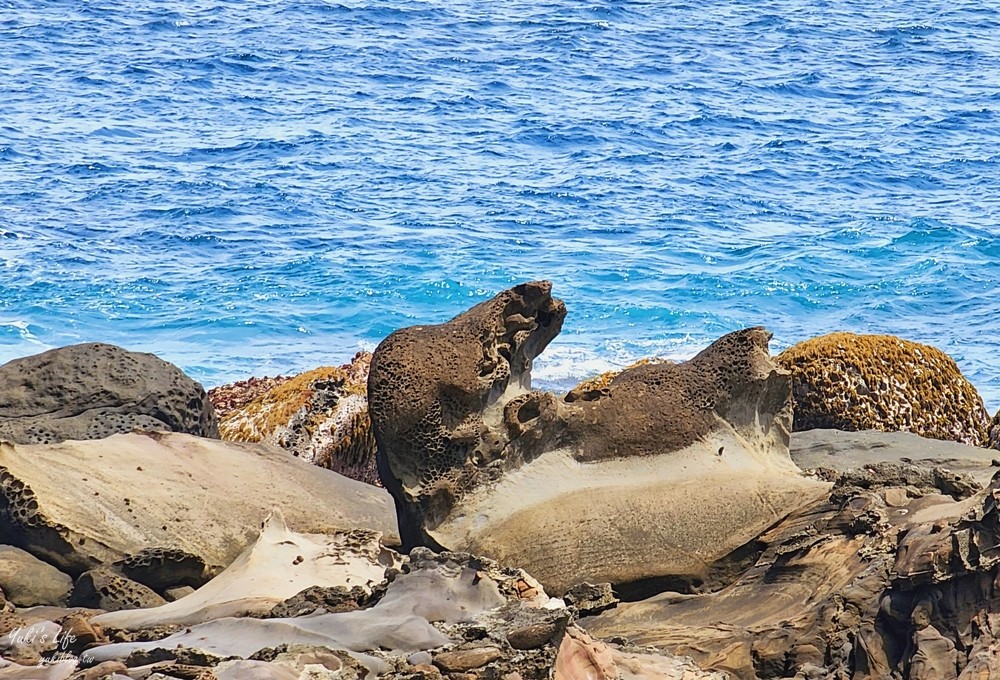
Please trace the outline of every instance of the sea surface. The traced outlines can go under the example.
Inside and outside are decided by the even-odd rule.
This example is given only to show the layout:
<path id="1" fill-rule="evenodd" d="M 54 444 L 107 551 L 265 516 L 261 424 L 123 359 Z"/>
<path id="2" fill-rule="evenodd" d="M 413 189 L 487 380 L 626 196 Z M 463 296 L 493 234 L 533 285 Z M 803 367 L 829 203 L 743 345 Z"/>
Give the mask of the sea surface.
<path id="1" fill-rule="evenodd" d="M 647 355 L 688 357 L 725 332 L 760 323 L 774 331 L 773 350 L 831 330 L 892 333 L 949 351 L 994 410 L 1000 397 L 1000 3 L 963 0 L 904 2 L 795 0 L 702 0 L 698 2 L 397 0 L 109 1 L 0 0 L 0 361 L 79 341 L 107 341 L 172 360 L 208 387 L 252 375 L 287 373 L 344 361 L 401 326 L 443 321 L 518 281 L 547 278 L 570 309 L 565 329 L 537 363 L 536 380 L 555 387 Z"/>

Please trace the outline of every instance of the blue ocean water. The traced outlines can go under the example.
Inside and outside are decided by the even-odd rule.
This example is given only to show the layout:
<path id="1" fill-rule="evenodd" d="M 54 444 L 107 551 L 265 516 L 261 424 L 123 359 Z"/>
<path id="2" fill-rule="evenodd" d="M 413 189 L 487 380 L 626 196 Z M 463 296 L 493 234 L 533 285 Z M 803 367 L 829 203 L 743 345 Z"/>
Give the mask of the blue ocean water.
<path id="1" fill-rule="evenodd" d="M 646 355 L 689 356 L 725 331 L 762 323 L 775 333 L 773 350 L 828 331 L 885 332 L 936 345 L 953 355 L 993 409 L 1000 405 L 1000 336 L 996 324 L 1000 271 L 1000 5 L 963 0 L 894 3 L 853 0 L 738 0 L 665 3 L 617 0 L 511 0 L 497 4 L 459 0 L 315 0 L 76 2 L 65 0 L 0 0 L 0 361 L 79 341 L 105 341 L 160 354 L 209 386 L 251 375 L 286 373 L 342 361 L 403 325 L 442 321 L 515 282 L 548 277 L 571 311 L 564 330 L 539 362 L 536 376 L 555 386 Z"/>

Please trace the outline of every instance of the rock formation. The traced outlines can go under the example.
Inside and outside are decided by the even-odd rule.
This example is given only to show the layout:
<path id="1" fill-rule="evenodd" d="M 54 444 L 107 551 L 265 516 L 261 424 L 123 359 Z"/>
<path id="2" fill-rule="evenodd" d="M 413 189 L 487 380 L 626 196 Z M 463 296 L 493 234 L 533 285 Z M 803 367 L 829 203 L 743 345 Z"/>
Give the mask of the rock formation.
<path id="1" fill-rule="evenodd" d="M 819 428 L 850 430 L 910 431 L 930 438 L 950 440 L 973 445 L 986 445 L 990 418 L 977 391 L 962 375 L 954 360 L 936 348 L 886 335 L 858 335 L 851 333 L 833 333 L 797 344 L 781 353 L 776 360 L 792 373 L 792 387 L 795 403 L 794 429 L 798 431 Z"/>
<path id="2" fill-rule="evenodd" d="M 208 390 L 207 394 L 214 407 L 220 423 L 226 419 L 230 414 L 241 410 L 256 399 L 281 384 L 288 381 L 291 376 L 254 377 L 215 387 Z"/>
<path id="3" fill-rule="evenodd" d="M 995 640 L 1000 631 L 1000 596 L 995 585 L 1000 574 L 999 475 L 985 490 L 975 491 L 977 483 L 957 490 L 942 469 L 940 489 L 911 481 L 928 479 L 927 469 L 902 460 L 889 460 L 880 446 L 868 449 L 843 447 L 846 457 L 828 456 L 836 482 L 830 496 L 791 515 L 758 538 L 763 550 L 754 565 L 718 592 L 690 596 L 666 592 L 641 602 L 627 603 L 580 623 L 596 637 L 625 637 L 637 644 L 653 645 L 672 653 L 692 657 L 701 668 L 726 672 L 745 680 L 777 677 L 932 680 L 995 678 L 1000 658 Z M 975 451 L 963 465 L 970 470 L 987 466 Z M 910 445 L 909 452 L 923 458 L 920 445 Z M 868 433 L 873 442 L 882 439 L 881 433 Z"/>
<path id="4" fill-rule="evenodd" d="M 389 336 L 374 353 L 369 381 L 369 400 L 378 448 L 379 471 L 396 504 L 404 545 L 465 550 L 524 568 L 557 594 L 582 581 L 634 584 L 667 577 L 697 588 L 716 577 L 720 562 L 791 511 L 825 492 L 827 485 L 802 476 L 787 455 L 792 406 L 788 374 L 770 360 L 767 347 L 770 334 L 758 327 L 727 335 L 687 363 L 639 365 L 620 374 L 606 387 L 571 401 L 530 389 L 531 363 L 560 330 L 566 307 L 550 295 L 550 283 L 536 281 L 507 290 L 442 325 L 405 328 Z"/>
<path id="5" fill-rule="evenodd" d="M 523 575 L 465 555 L 434 555 L 416 550 L 407 561 L 402 572 L 394 575 L 381 599 L 370 608 L 356 611 L 289 618 L 223 618 L 195 626 L 158 641 L 115 644 L 92 650 L 96 660 L 125 659 L 138 651 L 159 649 L 192 648 L 220 657 L 251 657 L 263 649 L 280 644 L 318 644 L 349 652 L 372 671 L 385 672 L 391 667 L 374 652 L 386 652 L 391 656 L 406 655 L 453 645 L 463 639 L 461 635 L 451 637 L 443 631 L 450 628 L 456 634 L 465 626 L 478 620 L 480 630 L 491 612 L 498 620 L 488 627 L 491 635 L 504 636 L 510 631 L 504 625 L 517 627 L 522 620 L 531 623 L 548 619 L 549 611 L 542 606 L 549 602 L 538 587 L 520 590 L 518 584 L 525 581 Z M 109 615 L 101 618 L 110 624 L 114 622 Z M 546 662 L 550 661 L 553 650 L 550 646 Z M 486 640 L 494 646 L 502 643 Z M 541 640 L 539 648 L 549 641 Z"/>
<path id="6" fill-rule="evenodd" d="M 144 665 L 160 662 L 162 671 L 176 677 L 206 677 L 210 669 L 216 678 L 326 678 L 375 677 L 397 680 L 420 678 L 547 680 L 553 676 L 560 679 L 725 680 L 721 674 L 701 671 L 692 662 L 653 650 L 615 645 L 593 639 L 570 623 L 574 614 L 560 601 L 548 597 L 538 583 L 520 570 L 504 568 L 490 560 L 454 553 L 433 554 L 420 547 L 385 572 L 389 580 L 375 588 L 375 601 L 355 610 L 293 617 L 235 618 L 224 616 L 229 595 L 243 602 L 257 585 L 247 568 L 272 582 L 267 592 L 280 585 L 274 562 L 295 552 L 282 547 L 284 541 L 300 546 L 313 540 L 276 525 L 266 527 L 260 541 L 246 556 L 264 552 L 265 562 L 251 568 L 252 559 L 217 578 L 225 583 L 198 602 L 214 609 L 213 619 L 159 639 L 106 645 L 86 650 L 92 661 L 124 660 L 133 675 Z M 167 608 L 101 615 L 91 621 L 112 630 L 128 620 L 131 627 L 161 624 Z M 342 588 L 351 569 L 386 569 L 380 557 L 372 553 L 348 557 L 351 566 L 340 573 Z M 319 664 L 318 676 L 291 674 L 290 666 L 302 670 L 302 664 Z M 321 578 L 336 580 L 334 560 L 319 568 L 327 573 Z M 324 675 L 322 668 L 342 674 Z M 317 563 L 305 569 L 316 574 Z"/>
<path id="7" fill-rule="evenodd" d="M 203 388 L 185 375 L 177 367 L 150 354 L 131 352 L 112 345 L 93 343 L 69 346 L 9 362 L 0 367 L 0 439 L 23 444 L 53 443 L 68 440 L 98 439 L 134 430 L 183 432 L 205 437 L 219 437 L 216 416 Z"/>
<path id="8" fill-rule="evenodd" d="M 584 380 L 568 392 L 565 397 L 565 401 L 591 400 L 597 398 L 608 389 L 613 380 L 625 371 L 644 365 L 666 363 L 674 363 L 666 359 L 653 357 L 641 359 L 627 366 L 623 369 L 607 371 L 597 376 Z"/>
<path id="9" fill-rule="evenodd" d="M 112 612 L 160 606 L 166 603 L 165 599 L 148 587 L 125 577 L 106 567 L 100 567 L 83 573 L 76 581 L 69 604 L 74 607 L 94 608 Z"/>
<path id="10" fill-rule="evenodd" d="M 57 569 L 20 549 L 9 546 L 0 545 L 0 589 L 8 601 L 20 607 L 29 607 L 39 605 L 66 606 L 73 584 L 72 578 Z"/>
<path id="11" fill-rule="evenodd" d="M 984 445 L 988 448 L 993 449 L 1000 449 L 1000 410 L 998 410 L 991 421 L 989 427 L 986 441 Z"/>
<path id="12" fill-rule="evenodd" d="M 703 671 L 688 659 L 666 655 L 657 650 L 627 651 L 589 636 L 585 631 L 574 626 L 569 628 L 561 641 L 554 669 L 554 680 L 728 680 L 728 675 L 722 672 Z"/>
<path id="13" fill-rule="evenodd" d="M 212 574 L 231 563 L 254 536 L 258 525 L 275 505 L 283 507 L 290 526 L 303 532 L 320 533 L 358 528 L 381 531 L 389 544 L 397 542 L 391 500 L 384 491 L 318 468 L 268 445 L 225 442 L 172 433 L 134 433 L 93 441 L 78 441 L 49 445 L 13 445 L 0 442 L 0 533 L 7 541 L 35 555 L 74 577 L 90 569 L 118 562 L 141 579 L 143 560 L 158 551 L 195 556 Z M 189 582 L 192 566 L 178 570 L 179 585 Z"/>
<path id="14" fill-rule="evenodd" d="M 386 570 L 400 566 L 400 558 L 396 553 L 381 546 L 379 533 L 356 530 L 329 535 L 306 535 L 288 530 L 281 512 L 276 510 L 264 521 L 260 536 L 225 571 L 187 597 L 155 608 L 115 612 L 94 617 L 93 624 L 119 629 L 136 630 L 171 625 L 188 626 L 221 618 L 267 614 L 278 604 L 310 587 L 342 586 L 346 588 L 360 588 L 368 594 L 384 579 Z"/>
<path id="15" fill-rule="evenodd" d="M 375 463 L 375 443 L 371 430 L 366 393 L 366 385 L 371 354 L 359 353 L 350 364 L 340 367 L 321 367 L 286 380 L 277 381 L 274 386 L 221 417 L 220 431 L 223 438 L 231 441 L 268 442 L 282 447 L 304 460 L 367 483 L 377 483 L 378 478 Z M 232 391 L 222 387 L 222 392 L 212 391 L 221 398 Z M 235 401 L 230 395 L 225 402 Z"/>

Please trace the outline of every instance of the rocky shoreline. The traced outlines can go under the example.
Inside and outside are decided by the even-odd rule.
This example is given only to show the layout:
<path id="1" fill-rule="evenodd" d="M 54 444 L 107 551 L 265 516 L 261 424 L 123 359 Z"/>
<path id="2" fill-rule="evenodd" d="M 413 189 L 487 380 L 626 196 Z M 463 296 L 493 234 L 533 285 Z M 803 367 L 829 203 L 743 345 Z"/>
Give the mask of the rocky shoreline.
<path id="1" fill-rule="evenodd" d="M 931 347 L 888 336 L 828 335 L 799 344 L 772 358 L 763 327 L 731 332 L 687 362 L 648 361 L 586 381 L 563 396 L 532 389 L 530 365 L 560 331 L 567 310 L 545 281 L 515 286 L 444 324 L 401 329 L 345 366 L 319 368 L 296 377 L 257 378 L 207 392 L 175 367 L 153 356 L 97 343 L 63 348 L 0 365 L 0 678 L 153 679 L 481 678 L 490 680 L 659 678 L 980 680 L 1000 677 L 1000 426 L 950 357 Z"/>

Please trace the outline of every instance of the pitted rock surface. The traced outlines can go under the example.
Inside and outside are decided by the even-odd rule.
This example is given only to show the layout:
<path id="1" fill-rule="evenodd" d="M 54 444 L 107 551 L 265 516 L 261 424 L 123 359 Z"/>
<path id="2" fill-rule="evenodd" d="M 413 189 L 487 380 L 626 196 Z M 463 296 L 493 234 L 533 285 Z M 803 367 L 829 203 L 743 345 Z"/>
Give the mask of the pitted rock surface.
<path id="1" fill-rule="evenodd" d="M 999 409 L 992 419 L 989 426 L 987 440 L 984 446 L 991 449 L 1000 449 L 1000 411 Z"/>
<path id="2" fill-rule="evenodd" d="M 395 498 L 404 546 L 431 543 L 423 530 L 424 521 L 433 526 L 443 520 L 458 499 L 488 472 L 484 469 L 501 455 L 506 437 L 484 421 L 484 410 L 493 405 L 493 418 L 500 418 L 503 410 L 495 408 L 507 392 L 529 398 L 531 362 L 560 331 L 566 312 L 565 304 L 551 296 L 551 283 L 533 282 L 517 286 L 479 304 L 443 325 L 407 327 L 393 333 L 380 344 L 372 359 L 368 385 L 368 398 L 379 450 L 378 463 L 380 478 Z M 527 405 L 521 417 L 526 419 L 533 407 Z"/>
<path id="3" fill-rule="evenodd" d="M 266 442 L 278 445 L 305 460 L 366 483 L 377 483 L 378 478 L 375 461 L 375 444 L 368 413 L 367 382 L 371 353 L 357 353 L 351 363 L 340 367 L 322 367 L 276 383 L 273 387 L 240 407 L 229 411 L 221 420 L 220 431 L 223 438 L 232 441 Z"/>
<path id="4" fill-rule="evenodd" d="M 755 406 L 761 406 L 780 431 L 775 433 L 787 448 L 791 401 L 787 374 L 778 371 L 769 358 L 768 343 L 772 334 L 758 327 L 727 334 L 687 362 L 640 364 L 619 374 L 599 396 L 566 409 L 565 426 L 579 450 L 576 459 L 585 462 L 624 456 L 643 456 L 680 450 L 703 438 L 716 427 L 720 419 L 728 421 L 749 437 L 758 437 Z"/>
<path id="5" fill-rule="evenodd" d="M 218 426 L 214 410 L 203 388 L 173 365 L 150 354 L 131 352 L 112 345 L 90 343 L 70 346 L 15 360 L 0 367 L 0 439 L 23 444 L 52 443 L 68 440 L 98 439 L 134 430 L 183 432 L 205 437 L 218 437 Z"/>
<path id="6" fill-rule="evenodd" d="M 208 567 L 200 557 L 182 550 L 156 547 L 144 549 L 113 564 L 123 575 L 158 592 L 163 592 L 168 589 L 180 586 L 201 587 L 218 573 L 217 568 Z"/>
<path id="7" fill-rule="evenodd" d="M 625 371 L 639 366 L 651 364 L 674 363 L 671 360 L 655 357 L 641 359 L 621 369 L 607 371 L 597 376 L 585 380 L 570 390 L 564 398 L 568 402 L 583 400 L 592 400 L 606 394 L 611 382 Z"/>
<path id="8" fill-rule="evenodd" d="M 825 428 L 853 431 L 861 430 L 908 431 L 927 437 L 977 445 L 987 444 L 990 418 L 977 391 L 963 376 L 953 359 L 936 348 L 886 335 L 859 335 L 841 332 L 810 339 L 785 350 L 776 360 L 792 373 L 792 386 L 795 403 L 794 427 L 796 431 Z"/>
<path id="9" fill-rule="evenodd" d="M 640 364 L 620 373 L 602 388 L 582 390 L 563 399 L 531 388 L 531 363 L 561 329 L 566 307 L 552 296 L 549 282 L 533 282 L 512 288 L 441 325 L 408 327 L 390 335 L 375 351 L 369 381 L 370 408 L 376 435 L 380 476 L 395 500 L 404 544 L 469 551 L 522 567 L 558 595 L 580 581 L 626 583 L 669 576 L 702 582 L 713 564 L 828 486 L 803 477 L 787 456 L 792 407 L 789 375 L 768 356 L 770 333 L 759 327 L 730 333 L 687 362 Z"/>
<path id="10" fill-rule="evenodd" d="M 100 568 L 83 573 L 76 581 L 70 600 L 70 605 L 74 607 L 86 607 L 111 611 L 155 607 L 166 604 L 165 600 L 152 590 L 107 568 Z"/>

